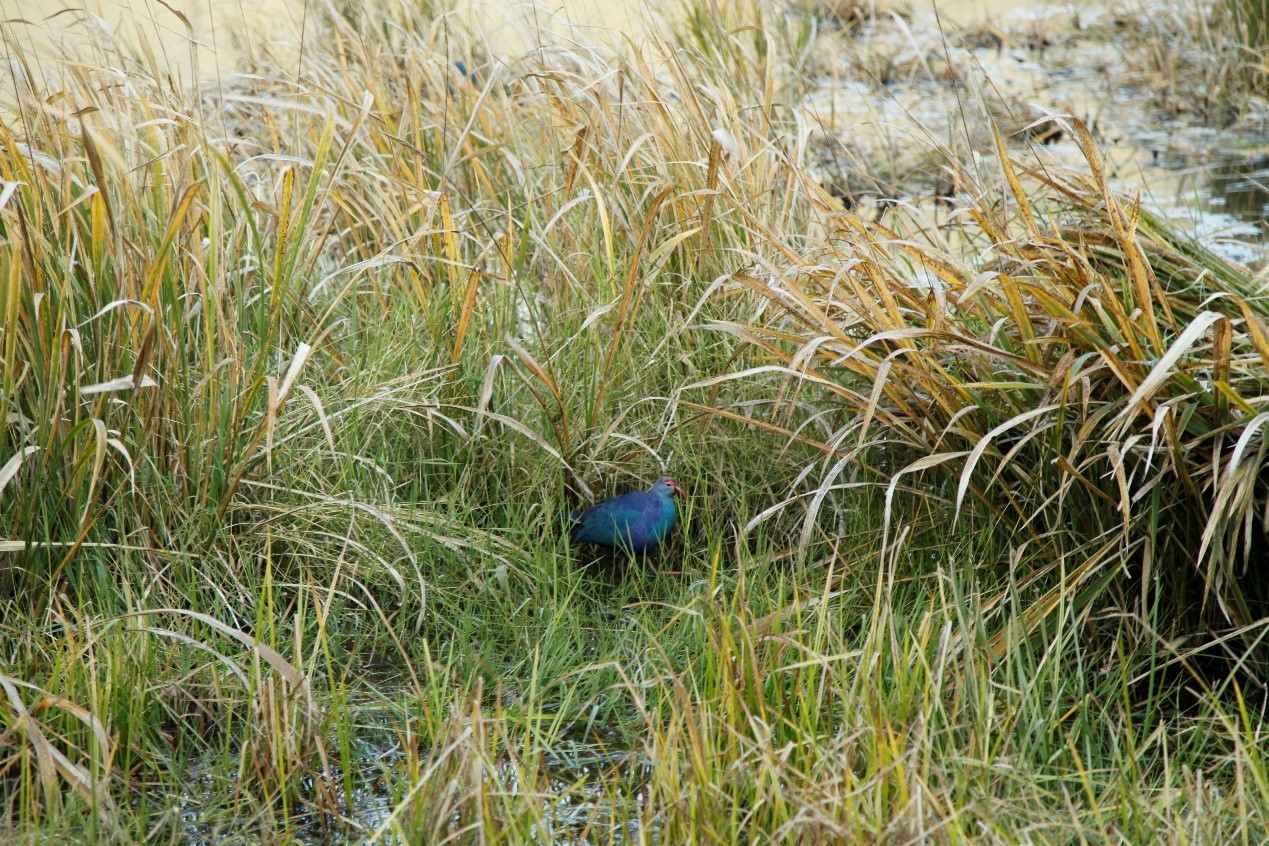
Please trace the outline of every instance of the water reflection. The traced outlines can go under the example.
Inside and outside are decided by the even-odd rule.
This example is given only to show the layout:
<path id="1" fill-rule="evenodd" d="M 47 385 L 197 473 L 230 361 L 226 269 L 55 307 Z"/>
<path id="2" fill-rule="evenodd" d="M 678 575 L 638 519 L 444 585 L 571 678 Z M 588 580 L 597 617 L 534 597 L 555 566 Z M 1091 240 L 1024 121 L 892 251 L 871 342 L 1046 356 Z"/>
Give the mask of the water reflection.
<path id="1" fill-rule="evenodd" d="M 1236 218 L 1260 225 L 1263 231 L 1269 218 L 1269 155 L 1259 155 L 1226 161 L 1211 169 L 1208 180 L 1208 206 L 1219 209 Z"/>
<path id="2" fill-rule="evenodd" d="M 1154 174 L 1146 179 L 1148 204 L 1175 226 L 1218 255 L 1256 270 L 1269 260 L 1269 154 L 1258 148 L 1256 151 L 1209 155 L 1197 163 L 1194 157 L 1155 162 Z"/>

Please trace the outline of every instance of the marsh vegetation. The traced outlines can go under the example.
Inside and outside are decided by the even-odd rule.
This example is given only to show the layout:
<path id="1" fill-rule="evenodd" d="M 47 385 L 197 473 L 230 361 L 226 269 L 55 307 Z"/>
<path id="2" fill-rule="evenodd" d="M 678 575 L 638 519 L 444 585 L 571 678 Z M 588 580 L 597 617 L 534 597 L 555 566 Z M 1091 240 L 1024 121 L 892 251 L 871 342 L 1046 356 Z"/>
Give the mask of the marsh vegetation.
<path id="1" fill-rule="evenodd" d="M 523 55 L 503 55 L 429 3 L 311 4 L 296 65 L 257 64 L 193 90 L 176 82 L 153 51 L 60 62 L 26 52 L 11 21 L 0 154 L 0 835 L 6 842 L 213 843 L 1265 842 L 1268 814 L 1269 304 L 1264 246 L 1264 5 L 1177 8 L 1204 21 L 1160 36 L 1165 17 L 1083 8 L 1075 16 L 934 22 L 899 6 L 693 1 L 638 43 L 544 42 Z M 567 540 L 569 510 L 670 470 L 685 490 L 679 533 L 658 559 L 615 574 L 583 566 Z M 1010 94 L 988 65 L 1013 51 L 1062 54 L 1067 69 L 1097 55 L 1122 77 L 1085 98 L 1034 104 L 1038 84 L 1075 96 L 1056 63 Z M 1211 85 L 1185 109 L 1165 69 L 1190 62 Z M 1188 214 L 1228 214 L 1232 232 L 1197 228 Z M 1165 204 L 1160 173 L 1179 177 Z"/>

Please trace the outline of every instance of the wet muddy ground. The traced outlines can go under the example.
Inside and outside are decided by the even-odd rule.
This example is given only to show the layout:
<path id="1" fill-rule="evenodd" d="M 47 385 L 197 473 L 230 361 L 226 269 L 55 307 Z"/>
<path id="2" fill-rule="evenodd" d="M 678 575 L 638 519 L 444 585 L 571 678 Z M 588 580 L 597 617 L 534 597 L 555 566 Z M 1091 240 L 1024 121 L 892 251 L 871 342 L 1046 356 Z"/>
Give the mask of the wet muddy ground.
<path id="1" fill-rule="evenodd" d="M 593 834 L 602 833 L 601 843 L 656 842 L 656 836 L 643 821 L 640 785 L 646 782 L 649 767 L 645 754 L 628 746 L 618 732 L 602 728 L 580 726 L 561 732 L 549 753 L 529 767 L 504 758 L 489 775 L 488 791 L 496 794 L 537 796 L 542 802 L 542 815 L 533 833 L 538 842 L 560 846 L 591 843 Z M 402 777 L 408 760 L 400 737 L 385 722 L 365 726 L 362 735 L 352 741 L 349 772 L 334 766 L 321 786 L 309 778 L 301 787 L 300 806 L 290 817 L 290 830 L 299 843 L 338 846 L 363 842 L 378 833 L 382 843 L 398 843 L 395 824 L 403 809 L 401 803 L 410 782 Z M 189 846 L 220 846 L 256 842 L 250 811 L 225 806 L 225 796 L 232 794 L 232 776 L 219 758 L 195 764 L 187 778 L 188 789 L 179 799 L 182 830 Z M 464 823 L 456 813 L 449 826 L 456 833 Z M 536 775 L 532 784 L 525 776 L 526 769 Z M 405 813 L 405 831 L 411 830 Z"/>
<path id="2" fill-rule="evenodd" d="M 1266 263 L 1266 219 L 1269 214 L 1269 99 L 1252 97 L 1236 111 L 1202 94 L 1197 81 L 1160 70 L 1157 52 L 1158 27 L 1142 27 L 1143 6 L 1115 8 L 1101 3 L 1034 3 L 994 0 L 988 6 L 960 2 L 913 8 L 876 8 L 854 21 L 821 16 L 818 46 L 807 68 L 816 80 L 802 107 L 819 130 L 813 143 L 821 180 L 849 206 L 899 205 L 918 211 L 955 189 L 946 176 L 950 159 L 980 174 L 994 168 L 992 122 L 1001 127 L 1015 156 L 1040 164 L 1083 168 L 1083 157 L 1064 120 L 1077 117 L 1091 129 L 1100 146 L 1113 185 L 1226 258 L 1258 269 Z"/>

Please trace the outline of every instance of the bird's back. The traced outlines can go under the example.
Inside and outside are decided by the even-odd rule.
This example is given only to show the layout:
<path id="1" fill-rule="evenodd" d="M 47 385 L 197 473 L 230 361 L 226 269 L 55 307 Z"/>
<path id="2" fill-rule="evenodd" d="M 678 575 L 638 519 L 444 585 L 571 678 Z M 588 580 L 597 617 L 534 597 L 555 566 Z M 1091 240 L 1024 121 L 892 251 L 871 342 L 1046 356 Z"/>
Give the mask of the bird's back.
<path id="1" fill-rule="evenodd" d="M 578 515 L 572 534 L 575 540 L 604 546 L 625 547 L 637 552 L 660 541 L 673 524 L 676 513 L 673 501 L 668 499 L 663 503 L 662 498 L 645 491 L 636 491 L 602 502 Z"/>

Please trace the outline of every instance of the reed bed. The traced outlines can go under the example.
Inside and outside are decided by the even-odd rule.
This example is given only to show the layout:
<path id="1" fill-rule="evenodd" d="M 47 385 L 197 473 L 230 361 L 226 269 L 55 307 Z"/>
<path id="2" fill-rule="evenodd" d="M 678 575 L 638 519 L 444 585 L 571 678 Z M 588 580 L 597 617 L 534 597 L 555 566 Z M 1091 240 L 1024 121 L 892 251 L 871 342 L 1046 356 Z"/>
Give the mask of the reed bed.
<path id="1" fill-rule="evenodd" d="M 0 834 L 13 841 L 202 842 L 979 842 L 1062 839 L 1262 841 L 1269 800 L 1263 717 L 1265 591 L 1256 574 L 1264 531 L 1266 305 L 1254 276 L 1203 253 L 1109 190 L 1088 137 L 1086 173 L 1039 171 L 1000 142 L 997 181 L 959 176 L 955 234 L 927 239 L 845 212 L 809 174 L 813 125 L 798 108 L 815 20 L 748 3 L 693 5 L 677 31 L 621 56 L 573 44 L 497 61 L 435 8 L 386 1 L 312 10 L 319 33 L 298 69 L 262 68 L 191 95 L 153 63 L 120 53 L 98 66 L 16 57 L 15 96 L 0 125 L 0 528 Z M 565 542 L 568 506 L 657 475 L 667 466 L 691 489 L 682 536 L 659 563 L 615 579 L 582 566 Z"/>
<path id="2" fill-rule="evenodd" d="M 1265 412 L 1269 339 L 1264 284 L 1176 235 L 1140 207 L 1113 196 L 1091 134 L 1075 122 L 1089 167 L 1086 174 L 1057 174 L 1015 162 L 997 135 L 1005 193 L 991 193 L 957 211 L 966 218 L 958 250 L 921 245 L 847 212 L 829 213 L 833 246 L 806 254 L 784 239 L 773 242 L 789 260 L 737 275 L 737 283 L 765 298 L 779 317 L 762 325 L 719 323 L 710 327 L 745 339 L 760 348 L 776 365 L 707 380 L 708 384 L 758 374 L 788 381 L 826 393 L 811 406 L 825 436 L 811 443 L 824 455 L 801 537 L 803 548 L 810 542 L 819 506 L 839 478 L 884 480 L 888 513 L 900 483 L 927 487 L 958 516 L 968 508 L 983 507 L 1016 543 L 1015 577 L 1028 584 L 1061 569 L 1061 579 L 1022 614 L 1027 630 L 1043 621 L 1061 594 L 1095 606 L 1122 573 L 1136 585 L 1125 605 L 1168 637 L 1203 614 L 1216 626 L 1235 626 L 1259 643 L 1266 598 L 1259 575 L 1265 529 Z M 1019 565 L 1024 558 L 1040 564 L 1034 573 Z M 957 261 L 966 250 L 976 254 L 972 264 Z M 947 484 L 930 484 L 930 474 L 947 476 Z"/>

